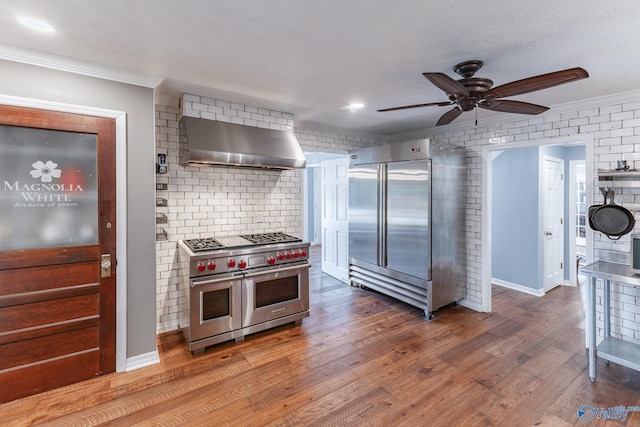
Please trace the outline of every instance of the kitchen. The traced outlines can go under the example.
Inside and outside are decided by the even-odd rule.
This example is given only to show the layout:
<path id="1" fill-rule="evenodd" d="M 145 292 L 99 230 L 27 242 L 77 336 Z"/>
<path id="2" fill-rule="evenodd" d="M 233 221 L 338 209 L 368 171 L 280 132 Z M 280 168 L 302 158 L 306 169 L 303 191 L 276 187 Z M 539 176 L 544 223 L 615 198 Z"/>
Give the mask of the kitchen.
<path id="1" fill-rule="evenodd" d="M 175 261 L 175 241 L 154 243 L 158 226 L 148 219 L 156 212 L 156 181 L 161 182 L 162 176 L 155 175 L 156 153 L 166 152 L 169 171 L 177 171 L 178 163 L 170 151 L 175 149 L 179 108 L 172 103 L 164 105 L 155 98 L 150 86 L 115 82 L 4 60 L 2 70 L 2 92 L 6 103 L 16 102 L 15 97 L 46 100 L 52 103 L 82 104 L 96 108 L 127 112 L 127 138 L 137 143 L 127 143 L 124 156 L 130 159 L 145 159 L 128 168 L 125 183 L 128 212 L 120 223 L 127 225 L 126 254 L 119 258 L 119 265 L 128 264 L 127 275 L 121 282 L 130 284 L 123 290 L 126 297 L 124 308 L 120 307 L 120 338 L 125 342 L 118 347 L 126 352 L 120 356 L 123 371 L 157 362 L 155 333 L 174 330 L 177 320 L 171 287 L 176 285 L 177 276 L 169 266 Z M 593 154 L 592 168 L 611 168 L 622 152 L 611 152 L 612 137 L 620 142 L 614 148 L 633 147 L 634 111 L 638 110 L 633 93 L 579 106 L 569 106 L 553 110 L 543 117 L 525 118 L 518 116 L 502 117 L 500 123 L 480 122 L 480 126 L 466 125 L 442 131 L 424 130 L 411 135 L 415 139 L 429 137 L 435 141 L 464 145 L 469 151 L 468 176 L 469 194 L 482 195 L 482 147 L 487 145 L 490 138 L 502 138 L 506 142 L 573 135 L 585 132 L 591 135 L 594 146 L 602 148 Z M 241 195 L 244 181 L 260 181 L 275 189 L 276 202 L 263 202 L 264 207 L 244 211 L 244 215 L 255 218 L 265 211 L 272 210 L 268 205 L 284 206 L 290 218 L 283 224 L 280 215 L 275 215 L 270 226 L 300 236 L 302 229 L 300 190 L 301 172 L 249 171 L 231 171 L 225 167 L 201 173 L 223 180 L 238 190 L 234 194 Z M 488 302 L 484 296 L 482 259 L 483 255 L 483 216 L 482 200 L 477 196 L 470 198 L 467 210 L 471 214 L 465 229 L 468 242 L 468 259 L 462 262 L 469 279 L 466 305 L 476 310 L 482 310 Z M 294 131 L 304 149 L 340 153 L 356 148 L 390 142 L 389 137 L 355 136 L 349 133 L 295 122 Z M 225 232 L 230 232 L 236 221 L 242 223 L 242 208 L 231 217 L 228 209 L 220 215 Z M 624 243 L 617 244 L 596 238 L 596 247 L 627 251 Z M 220 99 L 215 101 L 227 102 L 231 110 L 259 109 L 250 105 Z M 168 222 L 167 235 L 176 240 L 180 234 Z M 233 212 L 234 198 L 228 198 L 220 202 L 228 205 Z M 194 177 L 181 176 L 185 186 L 198 184 L 185 181 Z M 281 112 L 288 121 L 295 118 Z M 266 108 L 254 113 L 267 113 Z"/>

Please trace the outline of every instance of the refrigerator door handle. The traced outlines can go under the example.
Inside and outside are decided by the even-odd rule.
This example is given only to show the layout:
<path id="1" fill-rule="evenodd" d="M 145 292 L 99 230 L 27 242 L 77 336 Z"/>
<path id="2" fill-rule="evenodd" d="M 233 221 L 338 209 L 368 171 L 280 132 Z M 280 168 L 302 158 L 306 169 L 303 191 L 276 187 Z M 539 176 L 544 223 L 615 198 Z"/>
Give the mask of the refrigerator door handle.
<path id="1" fill-rule="evenodd" d="M 379 165 L 378 172 L 379 191 L 378 216 L 378 265 L 382 267 L 387 267 L 387 163 L 383 163 Z"/>

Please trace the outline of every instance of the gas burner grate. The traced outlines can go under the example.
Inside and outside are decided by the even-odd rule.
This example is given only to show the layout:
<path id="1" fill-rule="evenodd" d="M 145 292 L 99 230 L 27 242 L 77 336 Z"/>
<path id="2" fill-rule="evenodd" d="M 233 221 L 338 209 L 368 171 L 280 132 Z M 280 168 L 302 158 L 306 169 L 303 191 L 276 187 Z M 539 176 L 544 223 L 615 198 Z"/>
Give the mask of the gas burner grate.
<path id="1" fill-rule="evenodd" d="M 184 243 L 194 252 L 199 252 L 225 248 L 225 246 L 213 238 L 205 238 L 203 239 L 195 239 L 185 240 Z"/>
<path id="2" fill-rule="evenodd" d="M 279 232 L 273 233 L 267 233 L 244 235 L 239 236 L 252 243 L 257 244 L 284 243 L 297 242 L 301 242 L 302 239 Z"/>

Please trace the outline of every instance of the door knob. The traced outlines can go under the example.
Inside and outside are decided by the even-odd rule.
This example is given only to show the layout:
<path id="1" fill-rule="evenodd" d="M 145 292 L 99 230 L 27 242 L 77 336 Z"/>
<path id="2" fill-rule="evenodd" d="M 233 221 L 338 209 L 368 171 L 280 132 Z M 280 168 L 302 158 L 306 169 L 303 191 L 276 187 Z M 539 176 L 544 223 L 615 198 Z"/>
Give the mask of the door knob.
<path id="1" fill-rule="evenodd" d="M 101 278 L 111 277 L 111 255 L 109 254 L 103 254 L 101 257 Z"/>

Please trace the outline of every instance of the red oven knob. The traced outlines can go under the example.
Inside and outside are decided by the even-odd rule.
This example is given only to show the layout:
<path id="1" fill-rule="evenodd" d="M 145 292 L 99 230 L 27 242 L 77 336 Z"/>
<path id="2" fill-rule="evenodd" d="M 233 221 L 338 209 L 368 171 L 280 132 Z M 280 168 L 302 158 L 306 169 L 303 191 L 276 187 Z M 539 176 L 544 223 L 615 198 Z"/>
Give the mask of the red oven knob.
<path id="1" fill-rule="evenodd" d="M 282 260 L 280 261 L 284 260 L 285 256 L 283 255 L 285 254 L 279 253 L 277 255 L 278 260 Z"/>
<path id="2" fill-rule="evenodd" d="M 204 272 L 205 270 L 205 266 L 204 264 L 199 262 L 197 265 L 197 270 L 200 272 Z"/>
<path id="3" fill-rule="evenodd" d="M 298 258 L 300 257 L 300 253 L 296 251 L 297 252 L 294 252 L 293 256 L 295 257 L 293 258 Z"/>
<path id="4" fill-rule="evenodd" d="M 303 250 L 301 253 L 302 258 L 303 257 L 306 257 L 307 256 L 307 252 Z"/>
<path id="5" fill-rule="evenodd" d="M 208 264 L 208 268 L 209 270 L 213 270 L 217 267 L 216 266 L 215 262 L 211 261 Z"/>
<path id="6" fill-rule="evenodd" d="M 240 260 L 238 266 L 239 264 L 239 268 L 243 269 L 247 267 L 247 265 L 246 261 L 242 260 Z"/>
<path id="7" fill-rule="evenodd" d="M 227 264 L 229 268 L 231 268 L 235 267 L 236 263 L 237 262 L 233 259 L 229 259 L 228 263 Z"/>
<path id="8" fill-rule="evenodd" d="M 272 265 L 276 263 L 276 261 L 275 257 L 271 256 L 268 259 L 268 263 Z"/>
<path id="9" fill-rule="evenodd" d="M 292 254 L 289 252 L 286 253 L 286 258 L 289 259 L 293 258 L 292 257 Z"/>

